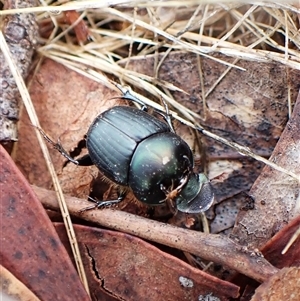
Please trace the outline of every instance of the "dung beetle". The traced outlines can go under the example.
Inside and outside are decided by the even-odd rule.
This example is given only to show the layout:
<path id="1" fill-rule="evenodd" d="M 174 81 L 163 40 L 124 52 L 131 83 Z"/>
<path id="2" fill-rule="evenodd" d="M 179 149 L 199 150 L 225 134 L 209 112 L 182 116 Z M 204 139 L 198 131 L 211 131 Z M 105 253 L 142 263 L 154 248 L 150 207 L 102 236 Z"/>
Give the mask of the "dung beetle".
<path id="1" fill-rule="evenodd" d="M 177 135 L 173 129 L 169 113 L 166 105 L 166 113 L 160 111 L 158 112 L 165 120 L 163 121 L 147 113 L 147 106 L 127 90 L 119 86 L 123 94 L 121 98 L 139 103 L 143 109 L 126 106 L 116 106 L 98 115 L 91 125 L 86 136 L 86 144 L 89 154 L 75 160 L 65 151 L 60 143 L 55 143 L 43 133 L 44 137 L 64 156 L 70 161 L 78 165 L 85 166 L 94 165 L 110 180 L 116 184 L 130 188 L 137 199 L 149 205 L 159 205 L 167 201 L 172 202 L 179 211 L 187 213 L 198 213 L 206 210 L 213 204 L 214 196 L 212 187 L 207 177 L 202 173 L 198 174 L 193 172 L 194 163 L 193 154 L 187 143 Z M 100 201 L 84 210 L 105 206 L 120 202 L 126 194 L 120 192 L 117 200 Z"/>

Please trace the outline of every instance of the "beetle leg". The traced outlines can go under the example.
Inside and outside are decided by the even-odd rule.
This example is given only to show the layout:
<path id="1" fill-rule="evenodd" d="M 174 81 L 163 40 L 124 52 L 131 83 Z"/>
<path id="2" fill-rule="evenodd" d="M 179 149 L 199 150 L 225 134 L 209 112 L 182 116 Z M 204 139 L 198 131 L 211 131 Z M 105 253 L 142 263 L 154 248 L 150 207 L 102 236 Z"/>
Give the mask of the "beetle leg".
<path id="1" fill-rule="evenodd" d="M 118 84 L 116 84 L 116 86 L 123 94 L 122 98 L 129 100 L 130 100 L 137 103 L 141 105 L 141 110 L 147 112 L 148 109 L 146 104 L 141 100 L 135 96 L 131 93 L 130 89 L 129 89 Z"/>
<path id="2" fill-rule="evenodd" d="M 160 189 L 161 189 L 164 194 L 165 192 L 166 197 L 169 193 L 169 192 L 163 184 L 160 184 Z M 162 203 L 166 201 L 166 199 L 165 199 L 161 201 L 159 202 Z"/>
<path id="3" fill-rule="evenodd" d="M 169 109 L 167 104 L 165 100 L 161 97 L 161 100 L 165 108 L 165 112 L 164 112 L 157 110 L 156 110 L 158 114 L 160 114 L 165 120 L 169 126 L 171 131 L 171 132 L 175 133 L 175 130 L 174 130 L 171 118 L 173 116 L 169 113 Z"/>
<path id="4" fill-rule="evenodd" d="M 95 164 L 93 163 L 89 154 L 87 154 L 81 157 L 76 160 L 77 161 L 77 165 L 82 166 L 90 166 Z"/>
<path id="5" fill-rule="evenodd" d="M 175 206 L 173 201 L 169 199 L 167 199 L 166 202 L 169 209 L 174 216 L 176 215 L 178 211 L 176 207 L 177 206 Z"/>
<path id="6" fill-rule="evenodd" d="M 192 173 L 193 169 L 193 167 L 189 159 L 186 155 L 183 155 L 183 158 L 186 160 L 187 164 L 187 172 L 188 174 Z"/>
<path id="7" fill-rule="evenodd" d="M 165 199 L 160 202 L 162 203 L 166 201 L 171 200 L 172 200 L 178 196 L 178 195 L 181 191 L 183 187 L 187 182 L 189 178 L 189 175 L 188 175 L 181 179 L 179 186 L 178 186 L 175 188 L 173 188 L 173 184 L 170 189 L 168 189 L 162 184 L 160 184 L 160 189 L 165 193 L 166 197 Z"/>
<path id="8" fill-rule="evenodd" d="M 98 209 L 106 207 L 110 207 L 111 205 L 120 203 L 125 197 L 126 194 L 121 192 L 120 191 L 118 198 L 114 200 L 110 200 L 102 201 L 96 200 L 89 196 L 90 197 L 88 197 L 90 201 L 94 202 L 94 204 L 90 206 L 84 208 L 78 211 L 81 213 L 90 210 L 98 208 L 96 209 Z"/>
<path id="9" fill-rule="evenodd" d="M 117 87 L 123 94 L 122 98 L 133 101 L 141 105 L 141 110 L 147 112 L 148 110 L 147 105 L 141 100 L 135 96 L 131 93 L 130 89 L 124 87 L 118 84 L 116 84 Z M 161 99 L 165 108 L 165 112 L 161 111 L 162 110 L 155 109 L 155 111 L 163 117 L 169 126 L 171 132 L 175 133 L 175 131 L 172 124 L 171 117 L 172 116 L 169 112 L 168 106 L 164 99 L 163 98 Z"/>
<path id="10" fill-rule="evenodd" d="M 173 189 L 173 187 L 170 188 L 172 189 L 167 190 L 165 186 L 162 184 L 161 183 L 160 188 L 165 194 L 166 196 L 167 197 L 163 200 L 159 202 L 162 203 L 166 202 L 168 207 L 173 215 L 175 215 L 177 212 L 177 210 L 175 206 L 174 207 L 174 202 L 173 200 L 177 195 L 178 194 L 177 189 Z"/>
<path id="11" fill-rule="evenodd" d="M 155 109 L 155 112 L 162 116 L 165 120 L 167 123 L 169 127 L 171 132 L 175 134 L 177 133 L 175 131 L 172 124 L 171 117 L 172 115 L 170 114 L 166 114 L 166 113 L 159 110 Z"/>
<path id="12" fill-rule="evenodd" d="M 77 165 L 84 166 L 89 166 L 93 165 L 93 161 L 92 163 L 90 156 L 88 154 L 81 157 L 77 159 L 77 160 L 70 156 L 70 155 L 63 147 L 59 139 L 58 140 L 56 143 L 40 128 L 38 128 L 38 129 L 45 140 L 53 146 L 53 148 L 60 152 L 67 160 Z"/>

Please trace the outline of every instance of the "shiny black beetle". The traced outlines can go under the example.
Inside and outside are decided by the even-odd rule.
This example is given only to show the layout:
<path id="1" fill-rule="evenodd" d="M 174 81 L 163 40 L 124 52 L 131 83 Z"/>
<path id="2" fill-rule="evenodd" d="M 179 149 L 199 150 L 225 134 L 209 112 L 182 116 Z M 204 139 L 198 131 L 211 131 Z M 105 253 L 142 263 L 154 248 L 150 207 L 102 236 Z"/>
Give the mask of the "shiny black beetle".
<path id="1" fill-rule="evenodd" d="M 207 177 L 202 173 L 198 174 L 193 172 L 194 162 L 192 151 L 184 140 L 175 134 L 170 119 L 170 114 L 159 112 L 164 118 L 166 123 L 145 112 L 146 106 L 128 91 L 120 88 L 123 93 L 122 98 L 137 102 L 143 106 L 142 110 L 126 106 L 116 106 L 98 115 L 89 128 L 86 140 L 88 155 L 75 160 L 64 150 L 60 143 L 55 143 L 44 135 L 47 140 L 53 144 L 56 149 L 70 161 L 76 164 L 86 166 L 95 164 L 108 179 L 119 185 L 131 188 L 136 198 L 141 201 L 150 205 L 159 205 L 166 201 L 173 201 L 179 211 L 189 213 L 198 213 L 206 210 L 212 205 L 214 198 L 212 187 Z M 121 192 L 117 200 L 102 201 L 86 209 L 104 206 L 119 202 L 125 197 Z"/>

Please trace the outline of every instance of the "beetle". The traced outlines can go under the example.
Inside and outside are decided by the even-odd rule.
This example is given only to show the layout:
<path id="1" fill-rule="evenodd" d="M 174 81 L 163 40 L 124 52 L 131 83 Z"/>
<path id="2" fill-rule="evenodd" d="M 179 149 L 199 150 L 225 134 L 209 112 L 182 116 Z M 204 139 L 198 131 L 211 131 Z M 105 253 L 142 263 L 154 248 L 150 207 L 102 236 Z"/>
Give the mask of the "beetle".
<path id="1" fill-rule="evenodd" d="M 64 156 L 70 161 L 81 166 L 95 165 L 107 178 L 116 184 L 130 189 L 138 200 L 149 205 L 159 205 L 167 201 L 171 201 L 179 211 L 187 213 L 199 213 L 207 210 L 212 204 L 214 200 L 214 194 L 212 186 L 205 174 L 193 172 L 194 160 L 192 151 L 186 142 L 176 134 L 173 128 L 167 106 L 166 113 L 158 112 L 165 120 L 161 120 L 148 113 L 146 105 L 139 99 L 134 96 L 126 89 L 118 87 L 124 93 L 121 98 L 139 103 L 143 109 L 127 106 L 117 106 L 109 109 L 97 116 L 90 126 L 86 136 L 87 155 L 77 159 L 72 158 L 59 142 L 55 143 L 43 133 L 44 137 Z M 97 201 L 95 205 L 88 207 L 83 210 L 104 207 L 121 201 L 125 198 L 124 188 L 116 200 Z"/>

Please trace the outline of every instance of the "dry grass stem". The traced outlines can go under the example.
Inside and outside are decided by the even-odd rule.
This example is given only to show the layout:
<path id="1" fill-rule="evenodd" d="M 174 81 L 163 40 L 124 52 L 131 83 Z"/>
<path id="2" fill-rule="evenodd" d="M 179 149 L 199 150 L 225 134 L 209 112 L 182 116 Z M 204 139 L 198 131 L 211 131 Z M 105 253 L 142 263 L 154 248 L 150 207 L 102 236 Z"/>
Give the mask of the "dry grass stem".
<path id="1" fill-rule="evenodd" d="M 111 81 L 100 73 L 110 74 L 119 79 L 122 83 L 130 85 L 135 90 L 139 89 L 145 90 L 157 100 L 163 97 L 178 113 L 173 112 L 174 117 L 191 126 L 201 123 L 201 116 L 183 106 L 174 100 L 167 91 L 182 91 L 169 83 L 157 79 L 158 70 L 164 60 L 155 62 L 154 78 L 127 69 L 133 49 L 133 44 L 138 45 L 134 55 L 141 58 L 148 53 L 156 53 L 160 47 L 165 47 L 167 53 L 173 50 L 190 52 L 207 57 L 217 62 L 229 66 L 227 70 L 203 96 L 204 101 L 231 68 L 244 69 L 239 66 L 239 60 L 252 60 L 258 62 L 277 62 L 287 67 L 300 70 L 300 57 L 299 53 L 300 39 L 297 23 L 297 16 L 300 12 L 299 7 L 293 6 L 294 1 L 260 1 L 250 1 L 246 3 L 224 1 L 220 4 L 215 1 L 185 1 L 184 7 L 180 1 L 67 1 L 63 3 L 55 2 L 47 7 L 47 2 L 43 2 L 43 6 L 27 9 L 20 9 L 19 12 L 38 12 L 41 24 L 52 24 L 52 32 L 49 32 L 47 39 L 43 39 L 39 52 L 42 56 L 50 58 L 94 80 L 112 87 Z M 204 134 L 232 147 L 239 152 L 256 159 L 299 180 L 299 175 L 294 174 L 253 153 L 244 147 L 215 135 L 206 130 L 201 130 Z M 72 37 L 71 30 L 84 17 L 89 29 L 91 41 L 84 45 L 80 44 Z M 62 22 L 62 12 L 68 10 L 78 10 L 81 12 L 79 20 L 70 26 Z M 225 62 L 210 55 L 212 53 L 220 53 L 236 58 L 232 64 Z M 141 97 L 146 104 L 161 108 L 156 102 Z M 286 37 L 283 45 L 277 42 L 276 36 Z M 13 11 L 0 11 L 1 15 L 17 12 Z M 292 103 L 289 98 L 289 114 L 292 109 Z M 117 28 L 109 28 L 114 24 Z M 108 27 L 104 29 L 106 23 Z M 123 51 L 127 48 L 128 52 Z"/>
<path id="2" fill-rule="evenodd" d="M 48 169 L 52 177 L 54 185 L 62 215 L 67 231 L 71 247 L 74 257 L 78 272 L 85 288 L 89 292 L 88 284 L 81 257 L 76 237 L 73 226 L 60 184 L 53 165 L 51 159 L 46 143 L 44 139 L 38 130 L 40 127 L 38 119 L 33 105 L 29 94 L 24 81 L 20 72 L 14 61 L 2 32 L 0 31 L 0 47 L 3 54 L 8 64 L 13 75 L 19 90 L 22 99 L 25 107 L 28 113 L 30 120 L 32 124 L 35 128 L 37 137 L 47 164 Z"/>

